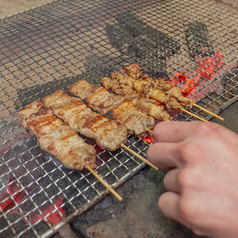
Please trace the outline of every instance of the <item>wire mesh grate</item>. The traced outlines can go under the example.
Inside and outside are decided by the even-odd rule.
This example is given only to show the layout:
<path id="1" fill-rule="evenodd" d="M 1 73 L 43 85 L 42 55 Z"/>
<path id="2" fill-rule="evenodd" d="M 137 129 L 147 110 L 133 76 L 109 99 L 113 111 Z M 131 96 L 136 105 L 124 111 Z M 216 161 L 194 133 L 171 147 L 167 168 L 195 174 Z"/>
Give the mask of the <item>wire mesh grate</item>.
<path id="1" fill-rule="evenodd" d="M 0 108 L 1 112 L 0 129 L 0 173 L 0 236 L 39 237 L 47 237 L 54 233 L 59 227 L 76 215 L 86 210 L 105 196 L 108 191 L 87 171 L 75 171 L 64 168 L 57 159 L 41 150 L 36 138 L 19 125 L 17 115 L 19 110 L 34 101 L 59 89 L 64 90 L 75 82 L 83 78 L 92 83 L 100 84 L 100 79 L 104 76 L 110 75 L 114 69 L 119 70 L 131 63 L 137 63 L 144 70 L 152 74 L 167 76 L 171 81 L 178 72 L 192 78 L 199 74 L 201 78 L 197 86 L 192 85 L 190 96 L 200 105 L 216 113 L 225 108 L 238 98 L 238 69 L 237 65 L 238 49 L 238 19 L 237 8 L 217 1 L 180 0 L 176 1 L 169 0 L 163 1 L 148 0 L 134 1 L 92 1 L 88 0 L 80 1 L 56 1 L 47 5 L 4 19 L 0 21 L 0 67 L 1 97 Z M 145 166 L 142 162 L 123 149 L 113 152 L 105 151 L 94 145 L 97 152 L 97 173 L 115 188 L 121 184 Z M 195 34 L 192 46 L 188 44 L 188 26 L 197 22 L 206 25 L 207 37 L 200 38 Z M 149 145 L 141 138 L 129 137 L 127 145 L 142 156 L 146 156 L 145 152 Z M 219 58 L 215 58 L 206 55 L 205 61 L 192 56 L 192 52 L 206 45 Z M 181 113 L 171 113 L 172 120 L 194 120 L 191 116 Z M 194 108 L 194 113 L 208 120 L 210 116 Z M 87 143 L 94 144 L 94 140 L 84 137 Z"/>

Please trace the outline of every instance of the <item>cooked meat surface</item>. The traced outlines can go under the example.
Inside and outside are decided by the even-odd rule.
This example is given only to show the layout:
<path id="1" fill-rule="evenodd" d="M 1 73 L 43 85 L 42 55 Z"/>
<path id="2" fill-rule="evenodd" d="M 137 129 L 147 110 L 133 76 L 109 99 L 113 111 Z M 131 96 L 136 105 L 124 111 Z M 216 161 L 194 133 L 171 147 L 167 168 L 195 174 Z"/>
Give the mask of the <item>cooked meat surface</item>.
<path id="1" fill-rule="evenodd" d="M 134 134 L 138 136 L 143 136 L 146 132 L 147 128 L 151 129 L 154 127 L 155 123 L 153 118 L 148 116 L 143 112 L 142 111 L 135 108 L 134 105 L 131 100 L 125 99 L 120 105 L 114 108 L 114 109 L 107 112 L 106 115 L 112 118 L 113 118 L 124 125 L 127 129 L 129 134 Z"/>
<path id="2" fill-rule="evenodd" d="M 140 110 L 136 108 L 130 100 L 125 100 L 124 97 L 110 93 L 105 88 L 91 84 L 84 80 L 80 80 L 80 81 L 71 86 L 68 90 L 68 92 L 74 95 L 79 97 L 91 108 L 101 114 L 106 115 L 111 118 L 119 122 L 126 127 L 129 134 L 134 134 L 138 136 L 143 136 L 146 132 L 146 128 L 152 129 L 155 125 L 153 117 L 148 117 L 145 113 Z M 86 90 L 88 93 L 88 95 L 85 94 Z"/>
<path id="3" fill-rule="evenodd" d="M 48 107 L 53 111 L 54 115 L 58 117 L 68 124 L 73 130 L 86 136 L 95 139 L 99 147 L 112 151 L 118 149 L 121 145 L 127 141 L 127 132 L 126 128 L 116 121 L 92 111 L 81 99 L 69 96 L 68 94 L 58 89 L 56 92 L 43 98 L 42 100 L 45 104 L 47 108 Z"/>
<path id="4" fill-rule="evenodd" d="M 164 108 L 163 104 L 158 106 L 157 100 L 149 99 L 144 97 L 139 94 L 129 86 L 124 84 L 121 85 L 118 80 L 114 79 L 114 80 L 107 77 L 103 77 L 101 81 L 101 84 L 108 90 L 110 90 L 115 93 L 123 96 L 127 99 L 131 99 L 134 105 L 134 106 L 145 112 L 148 115 L 153 117 L 158 120 L 168 120 L 170 119 L 170 115 L 165 111 L 164 112 Z"/>
<path id="5" fill-rule="evenodd" d="M 167 110 L 173 110 L 171 109 L 181 110 L 182 106 L 176 99 L 169 95 L 165 93 L 160 89 L 153 88 L 148 81 L 144 80 L 137 80 L 133 78 L 127 74 L 121 74 L 121 72 L 114 71 L 112 75 L 113 79 L 118 81 L 120 85 L 127 85 L 131 87 L 130 85 L 132 85 L 132 89 L 133 89 L 138 93 L 146 98 L 151 99 L 153 99 L 161 103 L 166 105 Z"/>
<path id="6" fill-rule="evenodd" d="M 169 95 L 177 99 L 177 101 L 179 101 L 181 105 L 185 107 L 189 107 L 191 109 L 193 106 L 194 100 L 190 98 L 184 97 L 181 92 L 181 91 L 178 87 L 174 87 L 165 92 Z"/>
<path id="7" fill-rule="evenodd" d="M 20 111 L 18 115 L 20 124 L 27 129 L 32 131 L 36 136 L 41 148 L 57 157 L 67 168 L 81 170 L 88 166 L 94 168 L 95 166 L 96 151 L 92 146 L 85 143 L 81 137 L 66 124 L 59 119 L 55 117 L 50 109 L 45 107 L 44 103 L 41 101 L 35 101 L 29 105 L 24 109 Z"/>
<path id="8" fill-rule="evenodd" d="M 148 75 L 143 73 L 136 65 L 132 64 L 130 65 L 124 68 L 124 69 L 126 72 L 126 77 L 131 78 L 131 76 L 135 80 L 148 82 L 149 86 L 153 88 L 153 89 L 162 90 L 165 94 L 173 97 L 177 99 L 177 100 L 182 106 L 192 108 L 194 102 L 193 99 L 189 98 L 183 96 L 181 91 L 180 88 L 176 87 L 169 83 L 165 81 L 165 79 L 158 79 L 151 77 Z M 121 77 L 121 75 L 118 76 Z"/>
<path id="9" fill-rule="evenodd" d="M 139 67 L 134 64 L 132 64 L 130 65 L 122 68 L 130 75 L 130 76 L 134 78 L 138 78 L 142 72 L 139 68 Z"/>
<path id="10" fill-rule="evenodd" d="M 116 106 L 118 106 L 124 99 L 122 96 L 116 95 L 110 93 L 104 88 L 94 84 L 90 84 L 86 81 L 84 80 L 80 80 L 67 89 L 70 94 L 71 94 L 76 96 L 80 98 L 91 108 L 99 113 L 104 115 L 106 113 L 112 109 Z"/>

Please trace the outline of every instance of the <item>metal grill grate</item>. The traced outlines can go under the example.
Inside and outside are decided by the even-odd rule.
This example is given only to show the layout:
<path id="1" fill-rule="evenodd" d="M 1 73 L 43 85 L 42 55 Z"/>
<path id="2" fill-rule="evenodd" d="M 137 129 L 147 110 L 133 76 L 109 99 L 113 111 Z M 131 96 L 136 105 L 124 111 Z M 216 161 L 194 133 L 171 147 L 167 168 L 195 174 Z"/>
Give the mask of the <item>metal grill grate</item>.
<path id="1" fill-rule="evenodd" d="M 194 92 L 191 96 L 201 105 L 216 113 L 228 106 L 238 98 L 238 70 L 237 66 L 238 48 L 238 19 L 237 8 L 216 1 L 184 0 L 172 1 L 142 0 L 138 2 L 118 0 L 112 1 L 71 1 L 57 1 L 41 7 L 1 20 L 0 25 L 0 56 L 1 62 L 0 69 L 1 95 L 0 148 L 1 153 L 0 162 L 0 237 L 30 237 L 46 237 L 54 233 L 57 229 L 71 218 L 87 209 L 105 196 L 107 192 L 103 186 L 87 171 L 73 171 L 65 168 L 54 158 L 41 150 L 35 138 L 19 125 L 17 117 L 18 111 L 30 103 L 59 89 L 66 90 L 68 86 L 80 79 L 84 78 L 90 82 L 99 84 L 102 77 L 111 73 L 113 69 L 120 70 L 123 66 L 136 62 L 145 70 L 159 74 L 166 74 L 171 79 L 178 72 L 194 75 L 198 74 L 198 62 L 192 59 L 186 39 L 186 33 L 189 25 L 199 21 L 207 25 L 209 46 L 221 54 L 225 65 L 216 67 L 211 75 L 212 79 L 202 78 Z M 144 164 L 128 152 L 120 149 L 115 152 L 102 151 L 96 146 L 97 154 L 97 172 L 110 184 L 115 188 L 121 184 L 142 168 Z M 143 156 L 149 144 L 139 138 L 131 137 L 126 145 Z M 172 115 L 172 120 L 194 120 L 191 116 L 181 113 Z M 118 35 L 110 36 L 107 31 L 109 26 L 118 27 Z M 210 116 L 194 109 L 195 113 L 209 120 Z M 194 37 L 194 44 L 199 43 L 201 39 Z M 85 138 L 88 143 L 94 143 L 91 139 Z M 154 46 L 154 40 L 159 44 Z M 207 72 L 205 67 L 201 72 Z"/>

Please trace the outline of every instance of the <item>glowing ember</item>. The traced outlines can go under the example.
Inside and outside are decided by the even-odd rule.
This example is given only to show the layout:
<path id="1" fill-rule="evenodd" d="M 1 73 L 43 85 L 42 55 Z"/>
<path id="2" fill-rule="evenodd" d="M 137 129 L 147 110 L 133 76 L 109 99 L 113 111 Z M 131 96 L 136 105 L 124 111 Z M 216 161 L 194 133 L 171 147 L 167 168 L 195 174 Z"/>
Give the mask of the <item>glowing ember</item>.
<path id="1" fill-rule="evenodd" d="M 213 56 L 197 57 L 196 56 L 196 60 L 198 63 L 197 67 L 199 71 L 199 75 L 202 77 L 208 79 L 206 80 L 211 80 L 213 77 L 217 72 L 217 70 L 221 68 L 224 64 L 224 62 L 221 53 L 218 51 L 217 50 Z M 205 48 L 202 50 L 206 53 L 207 50 L 209 50 Z"/>
<path id="2" fill-rule="evenodd" d="M 34 217 L 31 221 L 32 225 L 33 224 L 40 220 L 45 220 L 44 217 L 45 216 L 48 222 L 50 222 L 53 226 L 57 224 L 62 218 L 65 214 L 65 212 L 61 206 L 62 206 L 63 202 L 63 197 L 61 197 L 58 201 L 54 202 L 54 204 L 55 206 L 51 205 L 45 208 L 42 213 L 44 214 L 42 215 L 40 214 Z M 57 208 L 59 210 L 56 210 L 55 205 Z M 55 210 L 57 211 L 54 211 Z M 51 215 L 48 215 L 49 214 Z"/>
<path id="3" fill-rule="evenodd" d="M 192 91 L 197 85 L 197 84 L 200 79 L 201 78 L 197 75 L 193 75 L 192 77 L 190 77 L 187 75 L 184 74 L 187 73 L 188 75 L 188 72 L 186 72 L 183 74 L 179 72 L 175 74 L 172 80 L 172 84 L 176 86 L 179 86 L 184 96 L 188 95 L 188 93 Z"/>
<path id="4" fill-rule="evenodd" d="M 147 143 L 152 143 L 156 140 L 149 134 L 148 133 L 145 137 L 141 138 L 143 140 Z"/>

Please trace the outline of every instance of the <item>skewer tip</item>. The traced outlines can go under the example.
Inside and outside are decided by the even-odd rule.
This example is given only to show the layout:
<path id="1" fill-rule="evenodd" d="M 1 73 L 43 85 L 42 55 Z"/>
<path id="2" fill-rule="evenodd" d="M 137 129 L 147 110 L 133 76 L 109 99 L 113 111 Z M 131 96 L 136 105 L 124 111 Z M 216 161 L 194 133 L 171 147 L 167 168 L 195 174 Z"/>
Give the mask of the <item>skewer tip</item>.
<path id="1" fill-rule="evenodd" d="M 194 106 L 202 110 L 203 111 L 204 111 L 213 116 L 223 121 L 224 121 L 224 118 L 206 109 L 195 103 L 193 103 L 193 107 Z"/>
<path id="2" fill-rule="evenodd" d="M 201 117 L 196 115 L 197 114 L 191 113 L 192 112 L 185 110 L 187 109 L 181 108 L 180 110 L 198 119 L 205 122 L 209 122 L 207 120 Z"/>
<path id="3" fill-rule="evenodd" d="M 97 174 L 90 166 L 86 166 L 87 169 L 101 182 L 114 196 L 120 201 L 124 200 L 123 199 L 112 187 Z"/>

